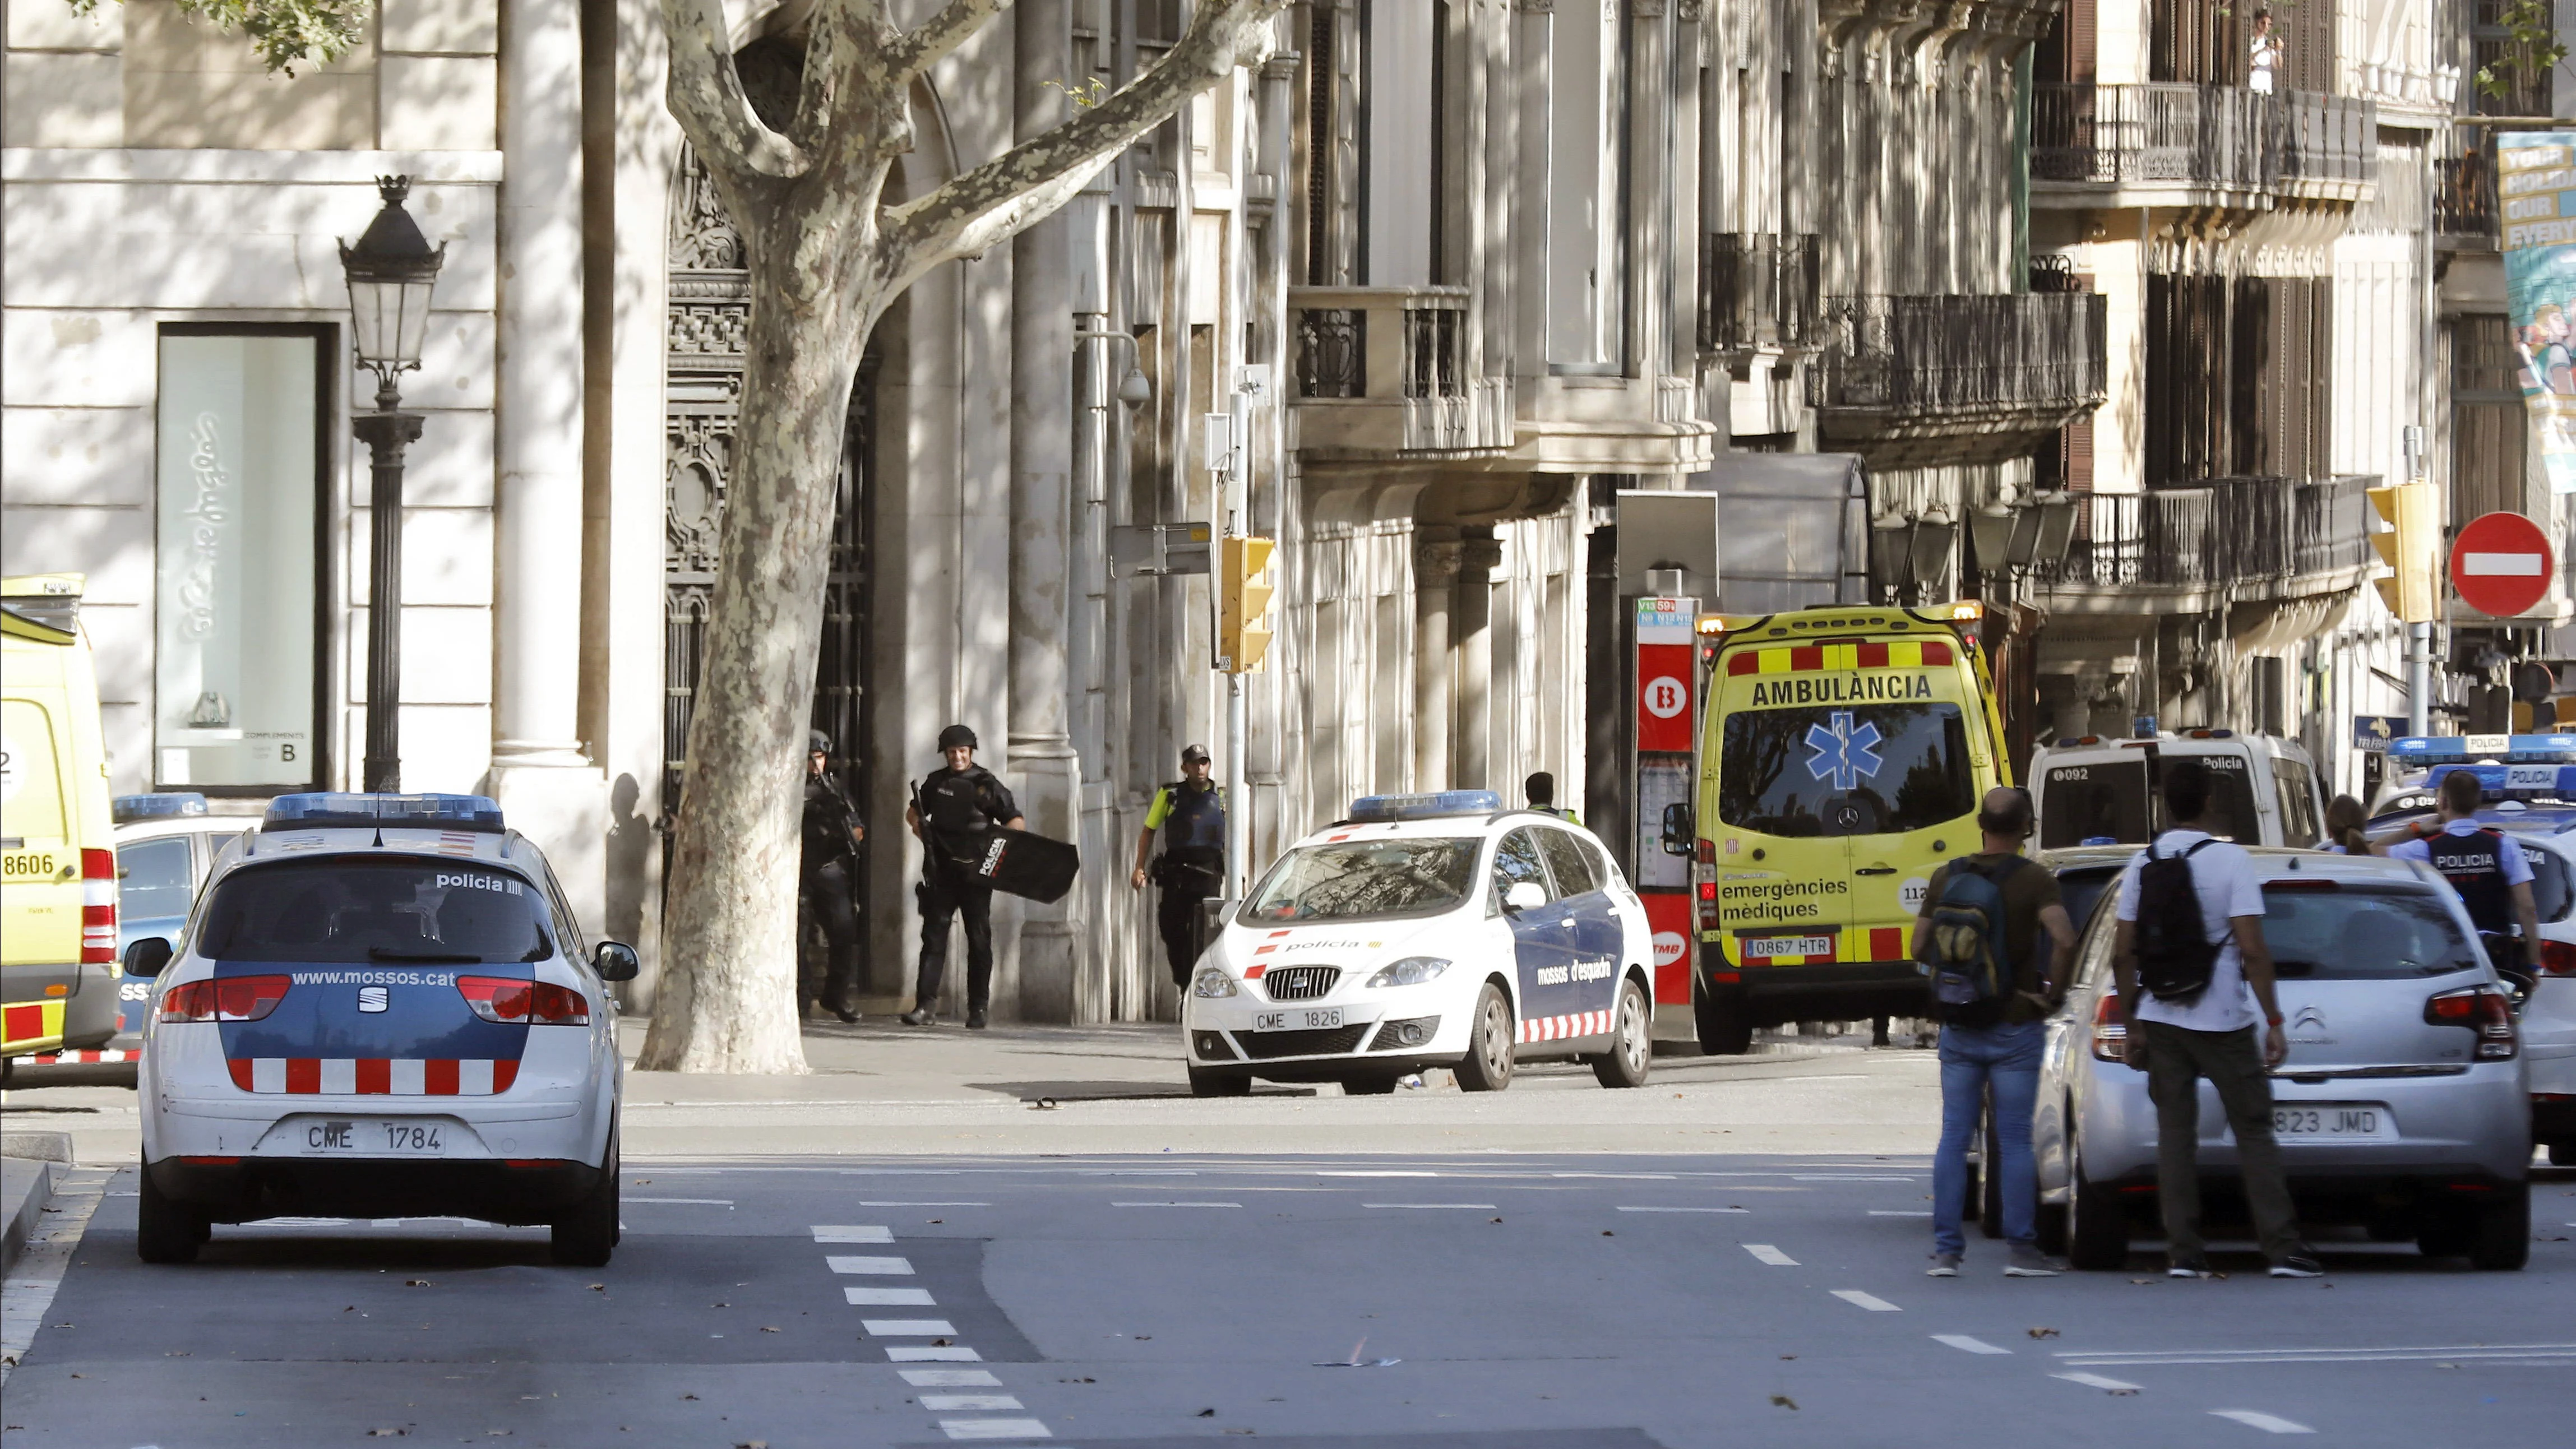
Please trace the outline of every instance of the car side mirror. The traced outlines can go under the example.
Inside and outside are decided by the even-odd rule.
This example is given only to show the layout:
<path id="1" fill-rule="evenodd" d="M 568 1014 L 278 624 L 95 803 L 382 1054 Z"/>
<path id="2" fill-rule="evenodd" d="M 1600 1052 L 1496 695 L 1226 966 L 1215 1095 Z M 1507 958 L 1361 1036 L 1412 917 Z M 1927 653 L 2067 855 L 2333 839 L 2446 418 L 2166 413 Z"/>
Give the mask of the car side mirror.
<path id="1" fill-rule="evenodd" d="M 1688 857 L 1696 854 L 1696 833 L 1693 807 L 1689 803 L 1675 802 L 1664 806 L 1661 829 L 1661 848 L 1665 854 Z"/>
<path id="2" fill-rule="evenodd" d="M 1511 885 L 1504 894 L 1503 904 L 1505 909 L 1515 913 L 1539 908 L 1545 905 L 1546 899 L 1544 889 L 1535 882 L 1521 881 Z"/>
<path id="3" fill-rule="evenodd" d="M 593 962 L 594 972 L 603 982 L 621 982 L 635 979 L 640 972 L 640 960 L 635 950 L 628 944 L 614 941 L 600 941 L 594 949 Z"/>
<path id="4" fill-rule="evenodd" d="M 168 938 L 155 936 L 137 939 L 128 946 L 123 957 L 123 971 L 130 976 L 149 978 L 157 977 L 168 965 L 174 954 L 173 944 Z"/>

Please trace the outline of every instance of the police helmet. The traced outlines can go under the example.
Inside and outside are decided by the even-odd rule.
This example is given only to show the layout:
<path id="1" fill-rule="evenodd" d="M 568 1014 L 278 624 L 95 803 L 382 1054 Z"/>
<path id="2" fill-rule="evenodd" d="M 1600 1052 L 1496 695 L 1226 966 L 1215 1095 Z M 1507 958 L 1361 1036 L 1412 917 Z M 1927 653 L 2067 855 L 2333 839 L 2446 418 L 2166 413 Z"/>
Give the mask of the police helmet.
<path id="1" fill-rule="evenodd" d="M 961 747 L 972 749 L 979 748 L 977 737 L 972 729 L 963 724 L 953 724 L 943 729 L 938 738 L 938 748 L 943 751 Z"/>
<path id="2" fill-rule="evenodd" d="M 830 754 L 834 743 L 829 734 L 818 729 L 809 731 L 809 753 Z"/>

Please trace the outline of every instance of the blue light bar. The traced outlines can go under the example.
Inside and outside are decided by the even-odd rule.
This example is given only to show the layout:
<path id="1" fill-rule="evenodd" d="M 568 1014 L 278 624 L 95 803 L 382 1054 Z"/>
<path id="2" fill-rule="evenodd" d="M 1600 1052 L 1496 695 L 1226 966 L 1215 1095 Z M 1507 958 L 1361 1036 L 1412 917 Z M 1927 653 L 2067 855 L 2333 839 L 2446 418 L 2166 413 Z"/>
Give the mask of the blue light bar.
<path id="1" fill-rule="evenodd" d="M 2576 798 L 2576 765 L 2557 765 L 2542 763 L 2488 764 L 2441 764 L 2429 770 L 2423 788 L 2436 790 L 2443 779 L 2451 774 L 2466 772 L 2479 779 L 2483 798 L 2491 800 L 2532 796 Z"/>
<path id="2" fill-rule="evenodd" d="M 117 796 L 112 799 L 112 820 L 119 824 L 137 820 L 205 816 L 211 812 L 207 797 L 198 792 L 159 792 Z"/>
<path id="3" fill-rule="evenodd" d="M 1439 792 L 1363 797 L 1352 802 L 1349 818 L 1356 823 L 1381 823 L 1465 815 L 1490 814 L 1504 808 L 1501 799 L 1495 792 L 1483 790 L 1454 790 Z"/>
<path id="4" fill-rule="evenodd" d="M 2492 760 L 2502 763 L 2576 762 L 2576 734 L 2559 733 L 2542 735 L 2452 736 L 2407 736 L 2389 740 L 2387 754 L 2421 765 L 2443 760 Z"/>
<path id="5" fill-rule="evenodd" d="M 282 794 L 272 802 L 263 821 L 263 830 L 387 826 L 498 833 L 504 830 L 501 808 L 489 797 L 452 794 L 376 794 L 333 792 Z"/>

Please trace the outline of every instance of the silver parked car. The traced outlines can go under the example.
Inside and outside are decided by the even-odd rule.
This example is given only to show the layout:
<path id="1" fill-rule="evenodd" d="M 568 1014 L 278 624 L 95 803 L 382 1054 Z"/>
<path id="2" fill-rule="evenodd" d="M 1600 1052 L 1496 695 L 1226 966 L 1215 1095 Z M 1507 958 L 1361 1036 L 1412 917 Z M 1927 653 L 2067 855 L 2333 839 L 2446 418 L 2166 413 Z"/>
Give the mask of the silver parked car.
<path id="1" fill-rule="evenodd" d="M 2275 1127 L 2303 1222 L 2362 1224 L 2377 1241 L 2415 1240 L 2427 1255 L 2469 1257 L 2478 1268 L 2520 1269 L 2530 1250 L 2531 1107 L 2513 1000 L 2448 885 L 2421 863 L 2275 849 L 2252 850 L 2267 904 L 2264 926 L 2291 1045 L 2274 1077 Z M 2079 947 L 2076 982 L 2049 1028 L 2034 1124 L 2044 1239 L 2083 1269 L 2122 1267 L 2133 1226 L 2160 1235 L 2155 1215 L 2157 1124 L 2145 1073 L 2118 1060 L 2123 1036 L 2111 965 L 2116 912 L 2097 911 Z M 2203 1082 L 2198 1157 L 2212 1208 L 2222 1215 L 2234 1193 L 2235 1145 L 2213 1088 Z"/>

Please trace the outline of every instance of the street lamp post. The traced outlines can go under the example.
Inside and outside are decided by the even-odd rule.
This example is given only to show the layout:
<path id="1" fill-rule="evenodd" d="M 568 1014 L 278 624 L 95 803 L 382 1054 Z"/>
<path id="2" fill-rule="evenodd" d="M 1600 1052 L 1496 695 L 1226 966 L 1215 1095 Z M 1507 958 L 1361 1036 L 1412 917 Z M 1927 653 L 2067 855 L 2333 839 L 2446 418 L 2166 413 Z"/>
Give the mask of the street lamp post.
<path id="1" fill-rule="evenodd" d="M 371 451 L 370 607 L 366 722 L 362 785 L 368 792 L 400 789 L 399 739 L 402 486 L 405 448 L 422 435 L 423 416 L 401 411 L 396 379 L 401 372 L 419 368 L 434 281 L 443 262 L 444 243 L 433 250 L 403 205 L 411 182 L 409 177 L 379 177 L 382 207 L 356 245 L 340 248 L 351 303 L 353 343 L 357 364 L 377 375 L 376 412 L 356 414 L 352 429 Z"/>

